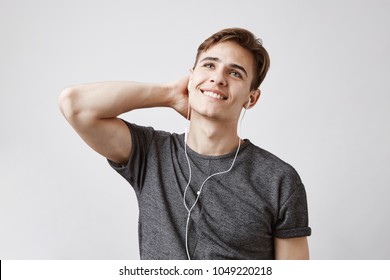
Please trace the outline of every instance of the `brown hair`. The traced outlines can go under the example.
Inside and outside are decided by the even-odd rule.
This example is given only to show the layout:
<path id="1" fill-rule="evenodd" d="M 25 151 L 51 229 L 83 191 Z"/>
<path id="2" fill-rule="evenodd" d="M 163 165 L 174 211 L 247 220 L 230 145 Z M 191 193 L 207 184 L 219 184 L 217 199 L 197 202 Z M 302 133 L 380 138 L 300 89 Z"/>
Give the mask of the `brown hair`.
<path id="1" fill-rule="evenodd" d="M 241 28 L 227 28 L 229 29 L 224 29 L 212 35 L 203 42 L 198 48 L 194 68 L 197 64 L 198 60 L 201 53 L 207 51 L 211 47 L 218 43 L 229 41 L 232 41 L 236 43 L 247 50 L 252 53 L 254 60 L 254 77 L 251 84 L 251 90 L 257 89 L 263 81 L 266 75 L 270 65 L 270 59 L 268 53 L 264 47 L 263 47 L 261 39 L 256 38 L 253 33 L 245 29 Z"/>

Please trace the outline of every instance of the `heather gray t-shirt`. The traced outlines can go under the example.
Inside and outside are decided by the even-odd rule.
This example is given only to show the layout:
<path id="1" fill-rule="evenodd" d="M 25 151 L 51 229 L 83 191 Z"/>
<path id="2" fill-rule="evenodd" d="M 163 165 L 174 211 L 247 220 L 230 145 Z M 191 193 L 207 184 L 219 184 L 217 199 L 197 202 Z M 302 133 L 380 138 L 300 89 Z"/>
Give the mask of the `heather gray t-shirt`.
<path id="1" fill-rule="evenodd" d="M 287 238 L 308 236 L 312 233 L 308 225 L 308 215 L 305 189 L 296 171 L 289 165 L 270 153 L 245 140 L 241 147 L 233 169 L 228 173 L 212 177 L 204 186 L 198 202 L 192 211 L 189 225 L 188 242 L 191 259 L 274 259 L 273 237 Z M 131 131 L 133 145 L 132 154 L 127 164 L 121 165 L 109 161 L 110 165 L 129 182 L 134 189 L 138 200 L 139 210 L 139 246 L 141 259 L 186 259 L 185 234 L 187 211 L 183 204 L 183 194 L 189 178 L 189 170 L 184 150 L 184 136 L 156 130 L 150 127 L 143 127 L 125 122 Z M 236 152 L 220 156 L 207 156 L 201 155 L 187 147 L 187 152 L 190 160 L 192 172 L 192 180 L 186 195 L 187 204 L 192 205 L 196 198 L 196 193 L 205 179 L 211 174 L 229 169 Z"/>

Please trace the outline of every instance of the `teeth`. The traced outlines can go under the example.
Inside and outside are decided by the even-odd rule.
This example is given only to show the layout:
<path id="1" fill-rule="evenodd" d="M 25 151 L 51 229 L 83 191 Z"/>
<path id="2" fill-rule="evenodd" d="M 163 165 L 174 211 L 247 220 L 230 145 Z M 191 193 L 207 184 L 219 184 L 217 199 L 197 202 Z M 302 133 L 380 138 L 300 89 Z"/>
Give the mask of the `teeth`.
<path id="1" fill-rule="evenodd" d="M 223 96 L 220 95 L 216 93 L 208 91 L 204 91 L 203 93 L 204 95 L 212 97 L 218 99 L 222 100 L 224 99 Z"/>

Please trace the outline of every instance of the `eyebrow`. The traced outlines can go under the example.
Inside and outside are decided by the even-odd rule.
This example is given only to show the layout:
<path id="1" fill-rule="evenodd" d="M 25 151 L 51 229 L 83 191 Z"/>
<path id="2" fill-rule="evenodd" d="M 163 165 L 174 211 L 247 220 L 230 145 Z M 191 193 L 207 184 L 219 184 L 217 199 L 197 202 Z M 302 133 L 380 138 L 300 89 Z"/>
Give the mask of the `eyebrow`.
<path id="1" fill-rule="evenodd" d="M 244 74 L 248 77 L 247 70 L 246 72 L 245 68 L 237 64 L 233 63 L 228 65 L 230 66 L 230 67 L 241 70 L 241 71 L 245 73 Z M 203 58 L 200 62 L 202 62 L 208 60 L 219 62 L 222 62 L 220 61 L 222 60 L 217 57 L 207 57 Z"/>

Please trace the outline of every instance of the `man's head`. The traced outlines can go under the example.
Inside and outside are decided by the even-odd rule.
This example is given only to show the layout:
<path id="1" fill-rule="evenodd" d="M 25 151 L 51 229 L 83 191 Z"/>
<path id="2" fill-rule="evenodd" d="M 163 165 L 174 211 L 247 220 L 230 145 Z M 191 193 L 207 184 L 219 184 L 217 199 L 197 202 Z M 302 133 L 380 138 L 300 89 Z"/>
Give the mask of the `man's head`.
<path id="1" fill-rule="evenodd" d="M 195 64 L 191 71 L 188 84 L 189 100 L 192 111 L 191 116 L 195 118 L 197 116 L 205 116 L 210 119 L 220 120 L 225 124 L 228 122 L 237 123 L 242 108 L 251 108 L 256 104 L 260 96 L 259 84 L 263 81 L 269 67 L 269 58 L 267 52 L 262 46 L 259 40 L 254 37 L 252 33 L 243 29 L 235 28 L 233 29 L 226 29 L 216 33 L 207 39 L 199 46 Z"/>
<path id="2" fill-rule="evenodd" d="M 224 29 L 214 34 L 205 40 L 198 48 L 194 67 L 194 69 L 199 61 L 200 55 L 216 44 L 224 42 L 230 41 L 234 42 L 250 52 L 253 57 L 253 72 L 254 74 L 250 89 L 253 90 L 258 88 L 263 81 L 266 75 L 270 65 L 270 59 L 267 51 L 262 45 L 261 40 L 257 38 L 249 31 L 245 29 L 239 28 L 227 28 L 229 29 Z"/>

